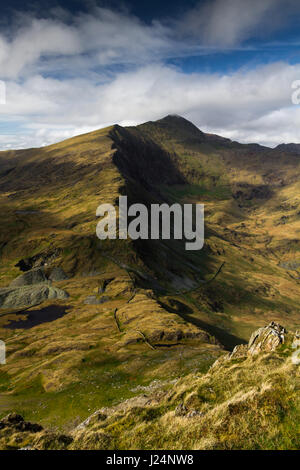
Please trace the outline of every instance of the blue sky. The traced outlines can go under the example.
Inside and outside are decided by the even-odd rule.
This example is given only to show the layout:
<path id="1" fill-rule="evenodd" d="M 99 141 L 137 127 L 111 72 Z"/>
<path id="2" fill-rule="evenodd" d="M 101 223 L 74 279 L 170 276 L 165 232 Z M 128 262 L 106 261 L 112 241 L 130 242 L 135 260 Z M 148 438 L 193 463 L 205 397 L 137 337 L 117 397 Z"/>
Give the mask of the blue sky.
<path id="1" fill-rule="evenodd" d="M 300 36 L 299 32 L 300 6 L 298 0 L 259 0 L 147 1 L 62 1 L 42 0 L 38 2 L 14 0 L 1 6 L 0 33 L 0 80 L 6 84 L 6 104 L 0 104 L 0 149 L 21 148 L 46 145 L 78 134 L 116 123 L 130 125 L 160 118 L 171 113 L 179 114 L 194 122 L 201 130 L 217 133 L 242 142 L 257 142 L 273 147 L 282 142 L 300 142 L 300 109 L 291 100 L 293 82 L 300 79 Z"/>

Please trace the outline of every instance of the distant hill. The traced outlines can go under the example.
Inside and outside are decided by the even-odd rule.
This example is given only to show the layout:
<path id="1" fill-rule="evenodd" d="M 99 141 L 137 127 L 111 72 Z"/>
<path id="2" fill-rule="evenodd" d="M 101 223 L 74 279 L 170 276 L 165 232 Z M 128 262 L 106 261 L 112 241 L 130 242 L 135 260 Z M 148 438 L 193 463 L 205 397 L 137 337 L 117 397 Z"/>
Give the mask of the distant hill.
<path id="1" fill-rule="evenodd" d="M 288 144 L 281 144 L 276 147 L 276 149 L 281 151 L 293 153 L 300 154 L 300 144 L 290 143 Z"/>

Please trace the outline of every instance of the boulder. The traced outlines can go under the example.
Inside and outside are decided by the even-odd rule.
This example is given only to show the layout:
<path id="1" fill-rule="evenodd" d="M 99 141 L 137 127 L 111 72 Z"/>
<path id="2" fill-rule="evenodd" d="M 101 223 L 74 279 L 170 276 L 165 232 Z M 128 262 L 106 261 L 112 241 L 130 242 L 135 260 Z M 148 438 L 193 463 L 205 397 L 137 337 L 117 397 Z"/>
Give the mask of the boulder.
<path id="1" fill-rule="evenodd" d="M 35 268 L 31 270 L 27 271 L 19 276 L 10 283 L 10 287 L 21 287 L 30 285 L 39 284 L 44 282 L 48 282 L 48 280 L 44 271 L 44 269 L 39 267 L 40 268 Z"/>
<path id="2" fill-rule="evenodd" d="M 16 288 L 7 288 L 1 289 L 0 294 L 0 308 L 15 308 L 28 306 L 32 305 L 36 305 L 46 300 L 51 299 L 64 299 L 69 297 L 69 294 L 63 290 L 58 288 L 43 284 L 37 284 L 32 286 L 27 286 Z"/>

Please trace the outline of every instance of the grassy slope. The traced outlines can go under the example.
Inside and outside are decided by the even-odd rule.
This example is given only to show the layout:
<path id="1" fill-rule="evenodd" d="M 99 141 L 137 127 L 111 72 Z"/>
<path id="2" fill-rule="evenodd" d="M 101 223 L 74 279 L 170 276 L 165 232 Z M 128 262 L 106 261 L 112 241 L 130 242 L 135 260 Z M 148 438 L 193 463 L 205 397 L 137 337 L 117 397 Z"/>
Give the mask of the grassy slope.
<path id="1" fill-rule="evenodd" d="M 229 348 L 248 338 L 251 331 L 272 319 L 294 329 L 299 323 L 299 273 L 281 268 L 278 263 L 297 260 L 299 229 L 299 158 L 253 146 L 243 146 L 202 134 L 191 124 L 177 118 L 167 119 L 124 130 L 118 126 L 84 135 L 41 149 L 1 153 L 0 194 L 3 222 L 0 233 L 0 286 L 5 286 L 21 272 L 15 265 L 21 259 L 48 255 L 49 263 L 62 266 L 71 278 L 56 284 L 69 292 L 69 313 L 63 318 L 25 330 L 8 330 L 1 327 L 21 315 L 0 312 L 0 335 L 8 345 L 8 364 L 0 368 L 0 416 L 15 409 L 33 420 L 67 429 L 103 405 L 110 405 L 139 393 L 136 385 L 147 385 L 154 380 L 173 380 L 198 367 L 205 371 L 222 350 L 201 331 L 206 330 Z M 95 210 L 101 202 L 115 202 L 119 194 L 128 194 L 131 199 L 149 203 L 155 201 L 204 202 L 206 210 L 206 245 L 199 253 L 185 253 L 182 243 L 137 243 L 113 241 L 100 243 L 95 236 Z M 97 291 L 104 279 L 116 279 L 106 287 L 110 302 L 94 306 L 84 305 L 84 299 Z M 225 265 L 215 280 L 204 284 L 199 281 L 208 281 L 225 260 Z M 142 331 L 157 348 L 152 350 L 136 330 Z M 119 332 L 114 316 L 117 307 L 121 327 Z M 191 280 L 195 289 L 188 289 Z"/>
<path id="2" fill-rule="evenodd" d="M 126 400 L 115 406 L 101 407 L 83 426 L 71 428 L 64 438 L 57 430 L 47 429 L 37 433 L 19 431 L 13 427 L 0 429 L 0 448 L 5 449 L 14 449 L 26 445 L 30 445 L 38 449 L 99 449 L 121 450 L 148 449 L 203 449 L 208 450 L 215 449 L 261 449 L 276 450 L 299 449 L 300 430 L 298 417 L 299 413 L 299 388 L 300 384 L 299 367 L 291 361 L 293 335 L 287 335 L 284 343 L 275 352 L 259 354 L 253 357 L 233 357 L 223 356 L 204 374 L 201 362 L 195 362 L 195 369 L 186 376 L 168 383 L 157 382 L 147 387 L 136 387 L 142 395 Z M 111 379 L 112 383 L 121 383 L 120 377 L 115 374 Z M 105 374 L 104 364 L 100 362 L 101 372 Z M 91 393 L 89 387 L 85 393 Z"/>
<path id="3" fill-rule="evenodd" d="M 290 357 L 293 351 L 290 340 L 285 343 L 278 351 L 251 357 L 220 361 L 205 374 L 199 371 L 181 379 L 169 390 L 160 390 L 148 395 L 148 405 L 140 406 L 137 401 L 112 410 L 103 410 L 107 418 L 101 422 L 95 418 L 84 430 L 74 431 L 72 448 L 146 449 L 299 449 L 300 428 L 298 419 L 299 405 L 299 366 L 293 365 Z"/>

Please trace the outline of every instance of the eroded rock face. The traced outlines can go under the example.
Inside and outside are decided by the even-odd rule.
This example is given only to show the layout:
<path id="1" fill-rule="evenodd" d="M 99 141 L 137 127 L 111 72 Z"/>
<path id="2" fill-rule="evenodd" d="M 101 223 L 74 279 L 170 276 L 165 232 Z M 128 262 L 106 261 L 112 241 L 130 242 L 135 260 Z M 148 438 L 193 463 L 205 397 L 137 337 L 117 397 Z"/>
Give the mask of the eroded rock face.
<path id="1" fill-rule="evenodd" d="M 272 322 L 265 327 L 260 328 L 253 333 L 250 338 L 248 345 L 248 349 L 247 354 L 253 356 L 261 352 L 270 352 L 275 350 L 279 346 L 284 343 L 285 336 L 286 332 L 285 328 L 276 322 Z"/>
<path id="2" fill-rule="evenodd" d="M 10 287 L 20 287 L 47 282 L 47 278 L 43 268 L 36 268 L 22 274 L 15 279 L 10 283 Z"/>
<path id="3" fill-rule="evenodd" d="M 4 288 L 0 288 L 0 308 L 15 308 L 36 305 L 48 299 L 64 299 L 69 297 L 68 293 L 61 289 L 51 286 L 51 281 L 47 277 L 43 267 L 38 267 L 25 272 L 12 281 L 8 287 Z M 65 273 L 58 267 L 55 272 L 56 280 L 65 276 Z"/>
<path id="4" fill-rule="evenodd" d="M 26 272 L 34 268 L 41 267 L 49 265 L 60 255 L 61 251 L 61 249 L 57 248 L 53 251 L 49 252 L 44 252 L 37 254 L 30 258 L 26 258 L 19 260 L 19 261 L 15 266 L 20 268 L 22 272 L 23 271 Z"/>
<path id="5" fill-rule="evenodd" d="M 32 286 L 27 286 L 16 288 L 4 288 L 0 290 L 0 308 L 14 308 L 27 306 L 32 305 L 36 305 L 48 299 L 64 299 L 69 297 L 68 293 L 61 289 L 47 285 L 43 284 L 37 284 Z"/>

